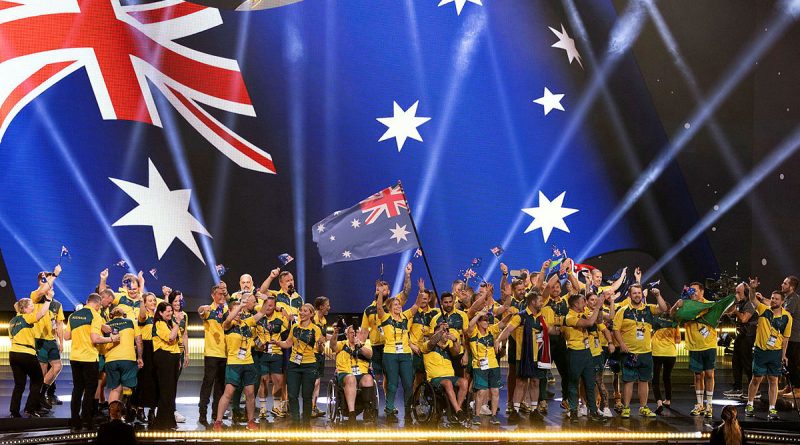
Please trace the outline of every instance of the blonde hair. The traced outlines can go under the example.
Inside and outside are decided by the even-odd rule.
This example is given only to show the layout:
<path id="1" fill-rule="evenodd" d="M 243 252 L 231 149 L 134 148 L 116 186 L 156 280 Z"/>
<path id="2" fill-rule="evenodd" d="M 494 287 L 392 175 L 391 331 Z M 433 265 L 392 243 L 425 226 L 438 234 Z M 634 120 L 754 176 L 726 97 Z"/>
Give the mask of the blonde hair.
<path id="1" fill-rule="evenodd" d="M 117 306 L 118 307 L 114 307 L 109 314 L 113 317 L 123 317 L 127 316 L 125 310 L 121 307 Z"/>
<path id="2" fill-rule="evenodd" d="M 722 428 L 724 433 L 724 438 L 727 445 L 737 445 L 742 443 L 742 430 L 738 421 L 738 414 L 736 408 L 730 405 L 724 408 L 721 415 L 723 422 Z"/>
<path id="3" fill-rule="evenodd" d="M 29 298 L 23 298 L 14 303 L 14 307 L 15 311 L 19 314 L 22 314 L 26 308 L 27 309 L 32 303 L 32 300 Z"/>
<path id="4" fill-rule="evenodd" d="M 314 306 L 310 303 L 304 303 L 298 311 L 304 308 L 305 308 L 313 315 L 315 312 L 315 310 Z"/>

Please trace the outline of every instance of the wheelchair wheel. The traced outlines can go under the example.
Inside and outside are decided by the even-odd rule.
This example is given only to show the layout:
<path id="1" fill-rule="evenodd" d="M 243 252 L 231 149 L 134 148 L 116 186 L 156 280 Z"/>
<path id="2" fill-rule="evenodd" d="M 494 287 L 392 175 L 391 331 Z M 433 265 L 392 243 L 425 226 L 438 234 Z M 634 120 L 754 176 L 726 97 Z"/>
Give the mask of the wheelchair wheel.
<path id="1" fill-rule="evenodd" d="M 327 388 L 327 395 L 328 399 L 327 410 L 327 416 L 329 424 L 334 425 L 338 424 L 341 422 L 339 406 L 338 407 L 339 402 L 337 399 L 337 383 L 335 378 L 329 381 Z"/>
<path id="2" fill-rule="evenodd" d="M 439 402 L 434 389 L 430 382 L 425 381 L 416 388 L 412 400 L 412 418 L 417 424 L 424 425 L 435 423 L 441 414 L 441 407 L 439 407 Z"/>

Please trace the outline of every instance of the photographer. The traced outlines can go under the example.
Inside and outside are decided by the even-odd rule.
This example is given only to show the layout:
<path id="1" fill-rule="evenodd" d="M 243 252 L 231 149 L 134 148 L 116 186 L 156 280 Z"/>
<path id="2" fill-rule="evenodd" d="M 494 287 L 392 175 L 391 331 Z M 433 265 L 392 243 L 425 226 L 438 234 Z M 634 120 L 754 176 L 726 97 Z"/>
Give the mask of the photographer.
<path id="1" fill-rule="evenodd" d="M 742 388 L 742 375 L 746 374 L 748 382 L 752 377 L 753 348 L 755 340 L 759 314 L 755 313 L 755 305 L 750 300 L 748 294 L 748 288 L 745 283 L 741 283 L 735 288 L 736 303 L 730 308 L 729 315 L 734 319 L 736 326 L 736 336 L 733 349 L 732 365 L 733 373 L 733 388 L 723 394 L 727 397 L 741 397 L 743 393 Z"/>

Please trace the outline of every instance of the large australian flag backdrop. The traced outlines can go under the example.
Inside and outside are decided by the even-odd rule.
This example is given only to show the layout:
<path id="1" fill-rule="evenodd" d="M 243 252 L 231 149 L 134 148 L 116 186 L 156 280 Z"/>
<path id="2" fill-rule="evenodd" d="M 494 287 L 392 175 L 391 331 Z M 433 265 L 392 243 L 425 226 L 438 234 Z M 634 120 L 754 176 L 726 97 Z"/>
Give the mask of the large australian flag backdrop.
<path id="1" fill-rule="evenodd" d="M 228 272 L 221 278 L 236 290 L 239 274 L 250 273 L 258 283 L 279 263 L 275 256 L 287 252 L 296 259 L 287 266 L 306 300 L 326 294 L 337 312 L 359 312 L 371 299 L 375 279 L 384 269 L 392 282 L 408 261 L 419 262 L 415 274 L 425 270 L 412 252 L 325 266 L 311 237 L 314 223 L 401 179 L 434 276 L 444 289 L 471 257 L 486 256 L 482 276 L 490 278 L 500 259 L 515 267 L 534 267 L 549 256 L 553 244 L 586 258 L 614 251 L 640 249 L 656 257 L 666 248 L 653 239 L 676 239 L 697 219 L 679 171 L 673 165 L 649 193 L 661 212 L 658 237 L 652 233 L 654 222 L 635 208 L 603 235 L 596 233 L 632 182 L 601 99 L 587 100 L 619 15 L 610 2 L 454 0 L 269 1 L 211 7 L 215 2 L 96 0 L 0 0 L 0 246 L 17 293 L 25 296 L 39 270 L 50 270 L 59 259 L 65 269 L 57 285 L 58 296 L 69 310 L 95 288 L 100 270 L 110 267 L 112 285 L 118 285 L 124 272 L 143 270 L 149 290 L 165 285 L 184 291 L 196 305 L 206 301 L 220 269 Z M 620 98 L 616 115 L 632 133 L 641 162 L 648 162 L 667 141 L 632 56 L 625 52 L 605 73 L 604 92 Z M 700 240 L 677 259 L 690 267 L 709 258 L 707 242 Z M 497 245 L 505 251 L 499 260 L 490 254 Z M 61 245 L 69 248 L 70 259 L 60 259 Z M 656 194 L 668 189 L 669 200 Z"/>

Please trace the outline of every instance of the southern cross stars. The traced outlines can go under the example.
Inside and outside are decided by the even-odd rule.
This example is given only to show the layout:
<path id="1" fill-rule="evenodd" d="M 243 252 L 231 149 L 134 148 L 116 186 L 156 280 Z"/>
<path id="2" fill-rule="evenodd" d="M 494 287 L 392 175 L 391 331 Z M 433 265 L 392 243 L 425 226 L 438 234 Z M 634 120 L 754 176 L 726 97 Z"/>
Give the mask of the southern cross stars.
<path id="1" fill-rule="evenodd" d="M 577 50 L 574 39 L 571 38 L 567 33 L 562 23 L 561 26 L 561 32 L 551 27 L 547 27 L 560 39 L 550 47 L 564 49 L 567 54 L 570 65 L 573 60 L 577 60 L 582 69 L 581 57 Z"/>
<path id="2" fill-rule="evenodd" d="M 207 231 L 193 215 L 188 211 L 191 194 L 190 189 L 170 190 L 152 162 L 148 160 L 149 166 L 148 187 L 118 179 L 108 178 L 139 204 L 139 205 L 115 222 L 111 226 L 152 226 L 158 256 L 160 260 L 176 238 L 185 245 L 205 264 L 199 248 L 192 232 L 196 232 L 211 237 Z"/>
<path id="3" fill-rule="evenodd" d="M 559 101 L 566 95 L 562 94 L 554 94 L 545 86 L 543 97 L 533 100 L 533 102 L 542 105 L 544 108 L 544 116 L 554 109 L 565 111 L 565 110 Z"/>
<path id="4" fill-rule="evenodd" d="M 422 137 L 416 128 L 432 119 L 429 117 L 417 117 L 416 113 L 419 101 L 417 101 L 404 112 L 397 102 L 393 102 L 393 117 L 376 118 L 376 120 L 388 127 L 387 131 L 380 137 L 379 142 L 395 137 L 398 150 L 400 152 L 407 138 L 411 138 L 422 142 Z"/>
<path id="5" fill-rule="evenodd" d="M 562 193 L 551 202 L 540 190 L 539 195 L 539 207 L 521 209 L 523 212 L 533 217 L 533 221 L 523 233 L 527 233 L 541 227 L 545 243 L 547 242 L 552 230 L 555 228 L 569 233 L 570 231 L 564 221 L 564 218 L 579 211 L 576 209 L 562 207 L 566 191 Z"/>
<path id="6" fill-rule="evenodd" d="M 401 240 L 404 241 L 408 241 L 407 236 L 410 232 L 405 230 L 407 225 L 400 226 L 396 223 L 394 229 L 389 229 L 393 234 L 389 239 L 396 239 L 396 242 L 399 244 Z"/>

